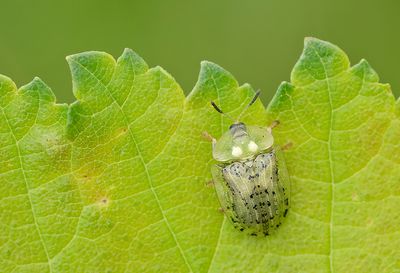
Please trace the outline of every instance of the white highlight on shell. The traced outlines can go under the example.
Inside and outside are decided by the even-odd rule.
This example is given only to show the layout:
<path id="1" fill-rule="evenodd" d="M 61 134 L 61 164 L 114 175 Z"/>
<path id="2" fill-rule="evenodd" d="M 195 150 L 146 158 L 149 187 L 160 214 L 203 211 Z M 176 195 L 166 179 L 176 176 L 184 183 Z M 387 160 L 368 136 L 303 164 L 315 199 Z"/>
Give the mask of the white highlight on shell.
<path id="1" fill-rule="evenodd" d="M 232 154 L 234 157 L 238 157 L 242 155 L 243 153 L 243 152 L 241 148 L 237 146 L 233 146 L 232 150 Z"/>
<path id="2" fill-rule="evenodd" d="M 258 146 L 254 141 L 250 141 L 248 145 L 248 149 L 252 152 L 256 152 L 258 150 Z"/>

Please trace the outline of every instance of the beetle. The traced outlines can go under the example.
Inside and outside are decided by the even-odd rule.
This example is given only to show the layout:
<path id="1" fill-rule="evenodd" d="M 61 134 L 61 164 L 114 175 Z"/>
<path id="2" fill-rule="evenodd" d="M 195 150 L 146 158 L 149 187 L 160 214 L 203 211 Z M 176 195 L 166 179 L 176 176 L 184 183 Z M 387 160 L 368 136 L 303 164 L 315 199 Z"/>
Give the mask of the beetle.
<path id="1" fill-rule="evenodd" d="M 235 228 L 247 234 L 255 236 L 266 236 L 279 227 L 289 211 L 290 183 L 290 178 L 285 163 L 282 150 L 274 141 L 272 130 L 280 122 L 276 121 L 269 127 L 249 126 L 239 120 L 241 116 L 259 97 L 261 91 L 257 91 L 255 95 L 236 120 L 234 120 L 220 109 L 214 102 L 210 102 L 215 110 L 228 117 L 234 121 L 227 131 L 217 140 L 205 132 L 205 136 L 212 141 L 212 154 L 217 163 L 212 166 L 213 182 L 222 210 Z"/>

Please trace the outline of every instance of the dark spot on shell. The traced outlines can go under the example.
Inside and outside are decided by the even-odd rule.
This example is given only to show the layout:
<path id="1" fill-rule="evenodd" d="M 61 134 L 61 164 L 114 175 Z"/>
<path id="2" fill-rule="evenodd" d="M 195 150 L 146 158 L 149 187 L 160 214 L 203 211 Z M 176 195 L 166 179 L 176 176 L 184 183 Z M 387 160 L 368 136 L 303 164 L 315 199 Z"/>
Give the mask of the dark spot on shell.
<path id="1" fill-rule="evenodd" d="M 286 217 L 287 213 L 288 213 L 288 209 L 285 209 L 283 216 Z"/>

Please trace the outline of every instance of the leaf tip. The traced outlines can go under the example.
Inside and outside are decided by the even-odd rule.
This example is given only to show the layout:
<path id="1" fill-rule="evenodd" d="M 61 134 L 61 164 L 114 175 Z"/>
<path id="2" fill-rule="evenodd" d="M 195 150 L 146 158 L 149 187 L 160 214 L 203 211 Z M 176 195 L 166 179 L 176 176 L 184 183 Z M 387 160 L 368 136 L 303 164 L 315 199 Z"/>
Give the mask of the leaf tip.
<path id="1" fill-rule="evenodd" d="M 305 46 L 309 44 L 310 43 L 323 41 L 319 39 L 311 36 L 307 36 L 305 37 L 304 38 L 304 44 Z"/>
<path id="2" fill-rule="evenodd" d="M 209 99 L 214 97 L 217 92 L 222 90 L 227 90 L 238 87 L 238 84 L 232 74 L 220 66 L 212 62 L 205 60 L 201 61 L 200 70 L 199 74 L 198 79 L 192 91 L 187 97 L 187 99 L 191 99 L 199 92 L 204 95 L 207 93 L 210 95 Z"/>
<path id="3" fill-rule="evenodd" d="M 294 88 L 294 87 L 290 82 L 284 81 L 279 85 L 277 92 L 278 96 L 280 94 L 290 95 L 293 92 Z"/>
<path id="4" fill-rule="evenodd" d="M 202 62 L 201 60 L 201 70 L 205 70 L 207 71 L 212 70 L 214 72 L 221 72 L 225 74 L 229 74 L 232 78 L 233 77 L 230 73 L 219 65 L 213 62 L 207 60 L 203 60 Z"/>
<path id="5" fill-rule="evenodd" d="M 16 92 L 17 88 L 17 87 L 13 80 L 10 78 L 4 75 L 0 74 L 0 99 L 1 97 L 0 105 L 3 103 L 7 103 L 5 102 L 9 100 L 5 98 L 7 97 L 9 98 L 12 96 L 8 96 L 11 94 Z"/>
<path id="6" fill-rule="evenodd" d="M 218 84 L 221 79 L 225 83 L 229 82 L 232 83 L 234 82 L 236 86 L 238 85 L 232 74 L 220 66 L 212 62 L 205 60 L 201 62 L 200 74 L 199 75 L 199 80 L 203 80 L 212 78 L 215 84 Z"/>
<path id="7" fill-rule="evenodd" d="M 280 107 L 287 101 L 289 100 L 291 95 L 294 90 L 294 86 L 290 83 L 285 81 L 283 81 L 279 86 L 277 91 L 269 104 L 267 108 L 267 112 L 279 112 Z"/>
<path id="8" fill-rule="evenodd" d="M 3 86 L 12 86 L 15 90 L 17 89 L 16 85 L 12 79 L 2 74 L 0 74 L 0 90 L 3 89 Z"/>
<path id="9" fill-rule="evenodd" d="M 20 87 L 20 89 L 22 92 L 28 90 L 37 89 L 46 88 L 50 88 L 45 84 L 46 83 L 39 78 L 37 76 L 33 78 L 32 81 L 27 84 Z"/>
<path id="10" fill-rule="evenodd" d="M 71 67 L 78 58 L 79 60 L 79 55 L 84 54 L 82 53 L 79 53 L 75 54 L 67 55 L 65 58 L 69 66 Z"/>
<path id="11" fill-rule="evenodd" d="M 368 62 L 367 60 L 363 59 L 361 59 L 359 63 L 353 66 L 352 69 L 353 73 L 358 76 L 365 81 L 370 82 L 379 82 L 379 76 L 376 72 Z"/>
<path id="12" fill-rule="evenodd" d="M 116 61 L 113 56 L 105 52 L 97 51 L 88 51 L 67 56 L 66 59 L 69 65 L 72 77 L 73 87 L 73 92 L 75 96 L 79 99 L 85 96 L 90 96 L 94 93 L 90 93 L 94 84 L 99 83 L 104 86 L 107 86 L 111 79 L 115 69 L 116 65 Z"/>
<path id="13" fill-rule="evenodd" d="M 162 67 L 158 65 L 154 67 L 149 70 L 156 72 L 157 74 L 158 72 L 161 77 L 160 79 L 167 79 L 171 81 L 171 83 L 174 82 L 181 90 L 181 88 L 172 75 Z"/>
<path id="14" fill-rule="evenodd" d="M 129 48 L 125 48 L 120 58 L 128 58 L 134 63 L 140 63 L 145 64 L 147 65 L 142 57 L 133 50 Z"/>
<path id="15" fill-rule="evenodd" d="M 47 101 L 51 102 L 55 102 L 56 99 L 54 94 L 50 87 L 40 78 L 36 76 L 37 77 L 34 77 L 32 81 L 25 85 L 21 87 L 20 87 L 19 91 L 22 93 L 33 91 L 38 93 L 42 99 L 44 99 Z"/>
<path id="16" fill-rule="evenodd" d="M 77 55 L 80 55 L 78 54 L 70 54 L 72 55 L 67 55 L 65 58 L 71 70 L 72 70 L 72 68 L 76 59 L 77 59 Z"/>
<path id="17" fill-rule="evenodd" d="M 85 51 L 87 52 L 83 52 L 66 56 L 66 59 L 69 65 L 79 65 L 83 66 L 94 63 L 95 61 L 100 62 L 111 63 L 115 65 L 116 62 L 113 56 L 105 52 L 101 51 Z"/>
<path id="18" fill-rule="evenodd" d="M 71 58 L 73 55 L 67 55 L 65 58 L 65 59 L 67 62 L 68 63 L 69 63 Z"/>
<path id="19" fill-rule="evenodd" d="M 124 48 L 123 54 L 136 54 L 132 49 L 128 48 Z"/>
<path id="20" fill-rule="evenodd" d="M 168 72 L 163 68 L 159 65 L 154 66 L 151 70 L 155 70 L 154 71 L 168 74 Z"/>
<path id="21" fill-rule="evenodd" d="M 319 38 L 309 36 L 304 38 L 304 48 L 314 47 L 313 50 L 317 50 L 320 48 L 330 48 L 336 50 L 341 50 L 339 47 L 327 41 L 319 39 Z"/>
<path id="22" fill-rule="evenodd" d="M 201 66 L 211 65 L 215 63 L 212 62 L 207 60 L 203 60 L 202 62 L 201 60 Z"/>
<path id="23" fill-rule="evenodd" d="M 11 78 L 8 77 L 2 74 L 0 74 L 0 82 L 12 82 Z"/>
<path id="24" fill-rule="evenodd" d="M 291 73 L 291 82 L 298 86 L 311 84 L 313 82 L 330 78 L 348 69 L 350 65 L 347 55 L 337 46 L 329 42 L 312 37 L 306 37 L 304 40 L 304 48 L 301 56 Z"/>
<path id="25" fill-rule="evenodd" d="M 47 86 L 43 80 L 39 77 L 37 76 L 35 76 L 31 82 L 32 83 L 34 83 L 40 85 L 45 85 Z"/>
<path id="26" fill-rule="evenodd" d="M 117 70 L 121 73 L 129 73 L 133 72 L 136 75 L 142 74 L 146 72 L 149 68 L 147 64 L 143 58 L 133 50 L 129 48 L 125 48 L 121 56 L 118 58 L 117 63 Z"/>
<path id="27" fill-rule="evenodd" d="M 207 60 L 203 60 L 204 61 L 201 61 L 200 66 L 200 68 L 201 66 L 200 71 L 207 71 L 212 69 L 221 70 L 223 70 L 221 69 L 223 68 L 218 65 L 212 62 Z"/>

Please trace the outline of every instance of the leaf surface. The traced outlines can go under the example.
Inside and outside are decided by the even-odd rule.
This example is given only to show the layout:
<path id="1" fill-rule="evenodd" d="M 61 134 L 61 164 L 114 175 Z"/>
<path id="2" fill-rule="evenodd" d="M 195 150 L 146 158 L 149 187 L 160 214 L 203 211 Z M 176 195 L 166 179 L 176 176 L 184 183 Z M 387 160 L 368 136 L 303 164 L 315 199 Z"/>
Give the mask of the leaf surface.
<path id="1" fill-rule="evenodd" d="M 52 91 L 38 78 L 18 89 L 8 77 L 0 76 L 0 267 L 5 272 L 326 272 L 391 272 L 400 271 L 399 229 L 400 223 L 400 130 L 399 109 L 388 85 L 381 84 L 375 71 L 364 60 L 351 67 L 344 52 L 332 44 L 308 37 L 303 53 L 292 72 L 290 83 L 282 83 L 266 110 L 258 100 L 242 117 L 246 124 L 266 126 L 278 118 L 280 125 L 273 131 L 279 145 L 292 144 L 285 156 L 291 178 L 291 209 L 285 222 L 273 235 L 263 238 L 246 236 L 235 230 L 218 210 L 219 205 L 214 189 L 206 186 L 211 177 L 211 145 L 201 137 L 204 130 L 217 137 L 227 130 L 231 121 L 214 110 L 209 103 L 212 99 L 230 116 L 237 117 L 254 95 L 254 90 L 247 84 L 240 86 L 231 74 L 213 63 L 202 62 L 198 83 L 186 99 L 177 82 L 160 67 L 149 68 L 141 57 L 127 49 L 118 60 L 103 52 L 85 52 L 67 58 L 73 77 L 73 90 L 78 101 L 70 105 L 56 104 Z"/>

